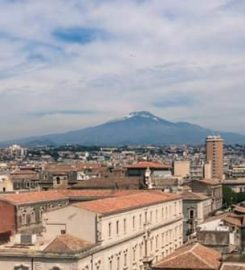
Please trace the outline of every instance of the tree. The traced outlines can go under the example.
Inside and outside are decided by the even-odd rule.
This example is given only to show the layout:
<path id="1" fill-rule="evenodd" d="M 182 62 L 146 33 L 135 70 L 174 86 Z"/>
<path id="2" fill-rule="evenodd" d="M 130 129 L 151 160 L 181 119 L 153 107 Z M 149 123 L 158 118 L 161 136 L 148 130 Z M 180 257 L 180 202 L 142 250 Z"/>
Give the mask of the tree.
<path id="1" fill-rule="evenodd" d="M 231 205 L 237 202 L 237 195 L 231 188 L 224 186 L 223 187 L 223 205 L 227 208 L 231 207 Z"/>

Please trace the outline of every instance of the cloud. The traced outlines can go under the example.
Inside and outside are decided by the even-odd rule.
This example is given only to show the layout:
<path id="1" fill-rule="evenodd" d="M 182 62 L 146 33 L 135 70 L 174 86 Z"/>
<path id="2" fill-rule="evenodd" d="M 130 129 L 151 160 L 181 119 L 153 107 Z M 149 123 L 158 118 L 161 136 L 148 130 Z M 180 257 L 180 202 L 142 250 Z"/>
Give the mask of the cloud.
<path id="1" fill-rule="evenodd" d="M 153 106 L 159 107 L 160 108 L 177 107 L 187 107 L 192 106 L 192 105 L 197 103 L 194 98 L 187 96 L 174 96 L 176 97 L 172 97 L 164 99 L 156 100 L 157 101 L 153 102 Z"/>
<path id="2" fill-rule="evenodd" d="M 46 0 L 40 1 L 24 0 L 6 1 L 0 0 L 0 121 L 6 123 L 0 139 L 65 131 L 89 126 L 119 117 L 132 111 L 147 110 L 170 120 L 190 121 L 197 124 L 216 129 L 245 132 L 243 119 L 245 111 L 243 101 L 245 97 L 244 89 L 245 55 L 245 19 L 242 1 L 212 0 L 164 0 L 142 1 L 136 0 L 114 1 Z M 95 111 L 96 113 L 81 113 Z"/>
<path id="3" fill-rule="evenodd" d="M 38 112 L 33 112 L 27 113 L 31 116 L 39 117 L 43 117 L 57 115 L 87 115 L 94 114 L 94 112 L 92 111 L 75 110 L 53 110 L 55 111 Z"/>
<path id="4" fill-rule="evenodd" d="M 84 44 L 92 42 L 97 39 L 105 37 L 105 33 L 102 31 L 98 29 L 89 28 L 81 27 L 71 27 L 73 28 L 60 29 L 56 29 L 53 33 L 54 37 L 59 40 L 68 43 L 75 43 Z"/>

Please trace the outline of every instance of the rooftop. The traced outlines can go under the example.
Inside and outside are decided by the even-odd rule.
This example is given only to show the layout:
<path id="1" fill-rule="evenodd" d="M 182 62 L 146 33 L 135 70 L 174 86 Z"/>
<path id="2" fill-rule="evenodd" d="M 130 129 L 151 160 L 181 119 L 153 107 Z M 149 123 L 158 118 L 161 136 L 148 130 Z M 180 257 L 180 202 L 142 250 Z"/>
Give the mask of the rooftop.
<path id="1" fill-rule="evenodd" d="M 220 183 L 218 179 L 205 179 L 201 180 L 195 180 L 198 181 L 206 185 L 221 185 L 221 181 Z"/>
<path id="2" fill-rule="evenodd" d="M 63 234 L 65 235 L 60 235 L 55 238 L 44 250 L 44 252 L 57 253 L 72 253 L 80 251 L 88 248 L 92 246 L 92 245 L 90 242 L 83 240 L 71 235 Z"/>
<path id="3" fill-rule="evenodd" d="M 167 201 L 178 199 L 180 199 L 179 195 L 161 192 L 153 191 L 144 191 L 146 192 L 141 191 L 133 194 L 114 198 L 101 199 L 99 200 L 79 203 L 73 205 L 73 206 L 90 211 L 103 214 L 112 214 L 117 212 L 121 212 L 135 209 Z"/>
<path id="4" fill-rule="evenodd" d="M 205 247 L 197 242 L 196 244 L 188 245 L 180 248 L 157 264 L 152 269 L 189 269 L 197 269 L 214 270 L 219 269 L 220 264 L 221 254 L 215 250 Z"/>
<path id="5" fill-rule="evenodd" d="M 230 214 L 225 217 L 223 219 L 224 222 L 230 224 L 234 225 L 238 227 L 244 227 L 245 225 L 245 219 L 244 215 L 240 216 L 238 216 L 234 214 Z"/>
<path id="6" fill-rule="evenodd" d="M 184 201 L 185 200 L 194 200 L 201 201 L 209 199 L 209 197 L 201 193 L 196 193 L 188 191 L 185 191 L 181 193 L 181 195 Z"/>
<path id="7" fill-rule="evenodd" d="M 145 169 L 149 168 L 156 169 L 167 169 L 171 168 L 171 166 L 166 164 L 164 164 L 157 162 L 144 161 L 140 161 L 140 162 L 130 165 L 127 166 L 128 169 L 135 168 Z"/>
<path id="8" fill-rule="evenodd" d="M 245 207 L 240 205 L 235 205 L 234 210 L 236 212 L 245 214 Z"/>
<path id="9" fill-rule="evenodd" d="M 139 190 L 125 190 L 105 189 L 93 189 L 73 190 L 69 190 L 66 189 L 62 190 L 58 190 L 59 193 L 67 197 L 72 198 L 84 197 L 85 199 L 88 198 L 101 198 L 118 197 L 133 194 L 140 192 Z"/>
<path id="10" fill-rule="evenodd" d="M 0 201 L 5 201 L 15 205 L 28 204 L 41 202 L 52 201 L 69 199 L 64 195 L 62 194 L 57 191 L 40 191 L 38 192 L 27 192 L 25 193 L 0 195 Z"/>

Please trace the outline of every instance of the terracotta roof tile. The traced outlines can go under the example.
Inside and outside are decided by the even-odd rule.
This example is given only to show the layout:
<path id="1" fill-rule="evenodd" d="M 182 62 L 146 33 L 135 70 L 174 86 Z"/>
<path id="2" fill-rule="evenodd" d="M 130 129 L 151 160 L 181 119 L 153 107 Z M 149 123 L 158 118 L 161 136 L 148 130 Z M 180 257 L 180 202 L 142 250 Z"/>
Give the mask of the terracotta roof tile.
<path id="1" fill-rule="evenodd" d="M 182 192 L 181 195 L 184 201 L 185 200 L 196 200 L 200 201 L 209 199 L 209 197 L 201 193 L 196 193 L 188 191 L 184 191 L 186 192 Z"/>
<path id="2" fill-rule="evenodd" d="M 227 223 L 240 227 L 242 226 L 242 217 L 237 217 L 230 215 L 228 215 L 221 220 L 225 221 Z"/>
<path id="3" fill-rule="evenodd" d="M 171 168 L 171 166 L 169 165 L 156 162 L 145 161 L 141 161 L 139 162 L 131 165 L 125 166 L 128 168 L 149 168 L 162 169 Z"/>
<path id="4" fill-rule="evenodd" d="M 196 269 L 203 269 L 208 270 L 206 269 L 214 270 L 219 269 L 220 264 L 221 254 L 215 250 L 205 247 L 198 243 L 197 244 L 185 246 L 177 250 L 173 253 L 154 266 L 154 269 Z"/>
<path id="5" fill-rule="evenodd" d="M 221 185 L 221 182 L 217 179 L 205 179 L 201 180 L 196 180 L 199 181 L 204 184 L 209 185 Z"/>
<path id="6" fill-rule="evenodd" d="M 51 201 L 68 199 L 67 197 L 57 191 L 41 191 L 39 192 L 30 192 L 15 194 L 11 194 L 1 195 L 0 197 L 0 201 L 6 201 L 12 204 L 18 205 L 22 204 L 39 203 L 37 202 Z"/>
<path id="7" fill-rule="evenodd" d="M 239 212 L 244 214 L 245 212 L 245 207 L 243 206 L 236 205 L 234 209 L 234 211 Z"/>
<path id="8" fill-rule="evenodd" d="M 72 253 L 80 251 L 84 249 L 86 249 L 92 246 L 93 245 L 89 242 L 70 235 L 64 234 L 65 235 L 60 235 L 55 238 L 45 249 L 44 251 L 46 252 L 57 253 Z"/>
<path id="9" fill-rule="evenodd" d="M 82 190 L 59 190 L 58 192 L 70 198 L 84 197 L 85 198 L 92 197 L 96 198 L 100 198 L 105 197 L 103 198 L 116 197 L 123 196 L 140 192 L 139 190 L 125 190 L 101 189 L 100 190 L 94 189 L 84 189 Z"/>
<path id="10" fill-rule="evenodd" d="M 88 210 L 94 212 L 104 214 L 108 214 L 117 212 L 121 212 L 146 206 L 176 199 L 180 199 L 179 195 L 166 193 L 154 191 L 150 192 L 138 192 L 134 194 L 119 197 L 115 198 L 111 198 L 103 199 L 75 204 L 73 206 Z"/>

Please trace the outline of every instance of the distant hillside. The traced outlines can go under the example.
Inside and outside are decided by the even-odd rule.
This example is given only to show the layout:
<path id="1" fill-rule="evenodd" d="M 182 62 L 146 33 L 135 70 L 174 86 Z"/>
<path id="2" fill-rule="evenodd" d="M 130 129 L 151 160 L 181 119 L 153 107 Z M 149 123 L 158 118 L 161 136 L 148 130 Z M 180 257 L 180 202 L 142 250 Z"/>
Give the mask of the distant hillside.
<path id="1" fill-rule="evenodd" d="M 156 145 L 171 144 L 199 144 L 204 143 L 205 137 L 209 135 L 218 134 L 224 138 L 225 143 L 234 144 L 236 143 L 245 144 L 245 135 L 226 132 L 219 132 L 192 124 L 185 122 L 178 122 L 176 123 L 165 120 L 145 111 L 139 112 L 131 112 L 128 116 L 93 127 L 83 129 L 60 134 L 53 134 L 10 141 L 3 144 L 9 144 L 16 143 L 28 146 L 47 145 L 53 144 L 57 145 L 66 144 L 97 145 L 145 145 L 152 144 Z"/>

